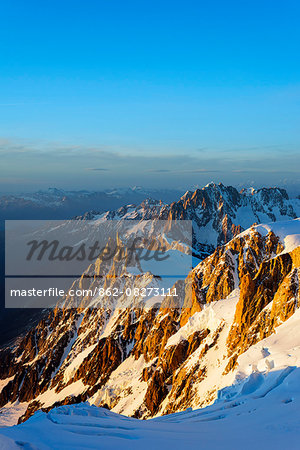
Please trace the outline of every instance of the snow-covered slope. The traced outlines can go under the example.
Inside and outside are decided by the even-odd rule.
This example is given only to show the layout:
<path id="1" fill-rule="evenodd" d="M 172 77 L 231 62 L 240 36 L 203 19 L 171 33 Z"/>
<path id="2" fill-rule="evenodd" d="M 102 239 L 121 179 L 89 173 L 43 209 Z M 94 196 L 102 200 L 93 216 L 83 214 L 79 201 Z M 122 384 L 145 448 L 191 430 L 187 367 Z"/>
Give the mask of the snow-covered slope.
<path id="1" fill-rule="evenodd" d="M 74 448 L 101 449 L 105 450 L 118 448 L 129 449 L 146 449 L 163 448 L 172 450 L 186 448 L 193 448 L 219 450 L 243 449 L 273 450 L 287 448 L 294 450 L 299 449 L 300 412 L 300 309 L 295 314 L 277 329 L 275 334 L 261 341 L 240 356 L 238 365 L 235 371 L 233 383 L 218 391 L 218 398 L 212 405 L 202 409 L 191 410 L 143 421 L 119 415 L 102 408 L 97 408 L 86 403 L 56 408 L 47 413 L 39 411 L 25 423 L 14 427 L 0 429 L 0 448 L 12 449 L 21 446 L 27 448 L 37 448 L 42 450 Z"/>
<path id="2" fill-rule="evenodd" d="M 256 379 L 256 370 L 267 372 L 283 368 L 274 358 L 270 360 L 266 344 L 261 344 L 263 339 L 270 339 L 286 324 L 293 324 L 292 317 L 298 320 L 299 296 L 300 247 L 291 246 L 286 238 L 300 234 L 300 220 L 293 220 L 280 225 L 276 223 L 252 227 L 215 251 L 190 272 L 186 280 L 176 284 L 182 301 L 179 307 L 174 307 L 173 296 L 154 308 L 92 309 L 86 308 L 51 311 L 48 317 L 22 339 L 16 347 L 1 352 L 0 374 L 2 379 L 0 399 L 5 422 L 15 423 L 18 408 L 24 408 L 19 415 L 27 408 L 22 420 L 26 419 L 39 408 L 49 410 L 58 405 L 88 401 L 92 404 L 109 407 L 112 411 L 141 418 L 147 418 L 212 404 L 221 392 L 227 396 L 226 389 L 240 380 L 243 384 L 248 376 Z M 290 362 L 294 365 L 297 358 L 290 342 L 284 341 L 285 352 L 291 356 Z M 127 277 L 127 281 L 135 281 L 140 287 L 154 281 L 149 274 L 135 280 Z M 300 347 L 299 335 L 293 332 L 293 347 Z M 240 383 L 234 395 L 244 389 Z"/>
<path id="3" fill-rule="evenodd" d="M 127 206 L 116 211 L 99 214 L 90 213 L 80 218 L 88 233 L 97 231 L 97 226 L 114 219 L 131 227 L 130 233 L 134 235 L 140 230 L 142 222 L 132 222 L 151 219 L 150 224 L 181 219 L 192 220 L 194 229 L 193 250 L 203 257 L 206 253 L 212 252 L 189 273 L 186 280 L 177 280 L 175 285 L 179 297 L 156 298 L 146 307 L 138 296 L 133 300 L 126 295 L 126 287 L 141 288 L 162 286 L 162 280 L 150 273 L 136 273 L 134 267 L 111 264 L 105 278 L 99 276 L 103 261 L 97 259 L 74 285 L 92 287 L 98 277 L 106 287 L 124 289 L 117 306 L 108 298 L 93 298 L 93 307 L 83 299 L 79 308 L 53 310 L 11 348 L 0 351 L 0 402 L 2 423 L 6 424 L 28 419 L 38 409 L 51 410 L 54 406 L 88 401 L 93 405 L 109 407 L 112 411 L 140 418 L 155 417 L 192 408 L 204 407 L 213 403 L 221 391 L 226 395 L 226 389 L 247 376 L 256 379 L 257 363 L 272 370 L 274 360 L 252 362 L 249 370 L 243 364 L 244 356 L 265 338 L 272 337 L 281 325 L 292 318 L 299 308 L 300 237 L 300 219 L 295 219 L 298 203 L 289 199 L 284 191 L 276 188 L 240 193 L 231 187 L 211 184 L 202 189 L 186 193 L 179 201 L 169 205 L 149 199 L 138 206 Z M 253 221 L 262 221 L 262 225 L 254 225 L 242 233 L 244 226 L 252 225 Z M 178 255 L 178 250 L 172 244 L 169 250 Z M 300 345 L 295 334 L 295 347 Z M 185 256 L 181 251 L 177 262 Z M 93 219 L 92 225 L 84 219 Z M 260 359 L 266 358 L 267 350 Z M 86 275 L 93 275 L 88 281 Z"/>
<path id="4" fill-rule="evenodd" d="M 38 412 L 25 423 L 17 426 L 0 429 L 0 448 L 11 449 L 22 447 L 44 450 L 73 448 L 100 449 L 106 450 L 119 448 L 128 449 L 146 449 L 163 448 L 172 450 L 186 448 L 193 448 L 219 450 L 220 448 L 227 450 L 242 448 L 248 450 L 282 449 L 299 450 L 300 392 L 300 309 L 295 314 L 277 329 L 275 334 L 261 341 L 240 356 L 233 383 L 218 392 L 218 398 L 212 405 L 202 409 L 190 410 L 145 421 L 141 421 L 116 414 L 103 408 L 97 408 L 86 403 L 60 407 L 47 412 Z"/>
<path id="5" fill-rule="evenodd" d="M 298 219 L 286 221 L 282 221 L 274 223 L 260 224 L 252 227 L 251 232 L 257 232 L 264 236 L 265 236 L 271 231 L 277 236 L 279 237 L 284 247 L 283 253 L 287 253 L 292 251 L 300 245 L 300 218 L 296 218 Z M 241 233 L 241 236 L 245 235 L 250 232 L 247 229 L 244 233 Z"/>

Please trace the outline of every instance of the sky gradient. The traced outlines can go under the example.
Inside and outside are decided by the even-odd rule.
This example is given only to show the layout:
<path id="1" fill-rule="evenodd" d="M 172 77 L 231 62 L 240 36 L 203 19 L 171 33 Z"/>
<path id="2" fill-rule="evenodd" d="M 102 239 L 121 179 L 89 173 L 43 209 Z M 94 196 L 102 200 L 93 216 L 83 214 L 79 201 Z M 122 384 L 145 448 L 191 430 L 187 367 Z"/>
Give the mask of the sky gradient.
<path id="1" fill-rule="evenodd" d="M 167 1 L 124 1 L 20 1 L 2 2 L 0 8 L 0 124 L 1 192 L 30 191 L 51 186 L 72 189 L 100 189 L 113 186 L 186 187 L 205 184 L 211 180 L 236 185 L 285 185 L 300 193 L 300 64 L 299 55 L 300 33 L 299 23 L 300 1 Z"/>

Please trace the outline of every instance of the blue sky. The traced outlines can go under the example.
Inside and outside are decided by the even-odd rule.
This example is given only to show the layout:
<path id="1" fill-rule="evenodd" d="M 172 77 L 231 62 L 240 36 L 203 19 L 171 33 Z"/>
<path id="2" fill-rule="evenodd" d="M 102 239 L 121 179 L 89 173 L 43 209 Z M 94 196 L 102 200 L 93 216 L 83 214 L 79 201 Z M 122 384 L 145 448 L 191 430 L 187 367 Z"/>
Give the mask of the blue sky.
<path id="1" fill-rule="evenodd" d="M 135 185 L 181 187 L 204 184 L 212 180 L 237 185 L 287 185 L 300 192 L 299 168 L 300 164 L 300 62 L 299 55 L 300 33 L 299 23 L 300 1 L 204 1 L 132 0 L 82 1 L 17 1 L 0 3 L 0 53 L 0 191 L 32 190 L 49 187 L 101 189 L 105 187 Z"/>

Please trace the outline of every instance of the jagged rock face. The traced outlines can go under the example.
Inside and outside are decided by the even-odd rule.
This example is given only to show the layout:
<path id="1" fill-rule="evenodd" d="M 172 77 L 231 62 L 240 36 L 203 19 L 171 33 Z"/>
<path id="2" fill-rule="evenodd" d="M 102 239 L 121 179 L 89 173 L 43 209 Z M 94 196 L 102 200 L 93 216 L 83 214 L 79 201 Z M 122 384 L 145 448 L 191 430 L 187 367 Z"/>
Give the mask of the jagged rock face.
<path id="1" fill-rule="evenodd" d="M 215 400 L 219 388 L 231 380 L 240 355 L 250 346 L 274 332 L 275 328 L 292 315 L 299 304 L 299 283 L 300 247 L 285 253 L 282 240 L 273 232 L 261 233 L 258 227 L 253 228 L 237 236 L 225 245 L 218 247 L 191 272 L 185 281 L 178 281 L 176 286 L 181 302 L 170 296 L 162 303 L 146 309 L 136 307 L 115 309 L 105 308 L 86 308 L 83 298 L 80 308 L 52 311 L 13 348 L 0 351 L 0 380 L 10 379 L 0 392 L 0 406 L 19 401 L 29 403 L 23 420 L 27 419 L 36 409 L 43 408 L 47 410 L 55 405 L 87 400 L 99 406 L 107 406 L 118 412 L 142 418 L 183 410 L 188 407 L 202 407 Z M 205 189 L 186 194 L 179 202 L 168 207 L 161 205 L 155 211 L 158 217 L 173 219 L 190 218 L 195 211 L 202 210 L 193 220 L 203 220 L 202 225 L 210 221 L 210 208 L 218 215 L 215 223 L 223 223 L 225 209 L 227 216 L 220 240 L 229 240 L 228 227 L 229 216 L 237 213 L 236 205 L 249 204 L 249 199 L 231 188 L 209 186 Z M 117 285 L 145 287 L 156 281 L 150 275 L 135 277 L 114 278 L 117 269 L 113 263 L 104 282 L 109 288 Z M 286 214 L 292 213 L 284 207 L 287 196 L 279 190 L 262 190 L 255 194 L 266 202 L 276 198 Z M 86 288 L 93 284 L 101 270 L 101 261 L 97 261 L 76 283 Z M 226 312 L 222 313 L 222 304 L 229 305 Z M 250 200 L 255 205 L 257 196 Z"/>
<path id="2" fill-rule="evenodd" d="M 261 264 L 260 268 L 253 280 L 250 274 L 245 274 L 241 280 L 240 287 L 240 299 L 237 306 L 233 328 L 228 343 L 230 348 L 240 347 L 241 352 L 245 350 L 250 339 L 249 330 L 260 313 L 273 299 L 286 275 L 290 273 L 292 265 L 290 254 L 284 254 Z"/>
<path id="3" fill-rule="evenodd" d="M 182 410 L 190 406 L 205 406 L 216 398 L 219 383 L 210 381 L 214 376 L 221 380 L 230 378 L 238 364 L 238 356 L 255 343 L 273 333 L 274 329 L 294 313 L 299 303 L 299 277 L 300 247 L 288 253 L 282 253 L 283 246 L 278 237 L 271 232 L 264 236 L 253 227 L 248 233 L 238 236 L 200 263 L 188 276 L 181 292 L 184 297 L 184 305 L 181 309 L 169 307 L 167 303 L 152 309 L 127 309 L 111 312 L 99 309 L 59 310 L 51 311 L 46 319 L 24 337 L 16 348 L 3 351 L 1 358 L 1 379 L 13 377 L 0 393 L 1 407 L 9 402 L 29 402 L 28 409 L 22 420 L 27 419 L 36 409 L 43 408 L 47 410 L 55 405 L 85 400 L 137 417 L 148 417 Z M 210 317 L 216 306 L 225 302 L 224 298 L 229 298 L 240 292 L 231 310 L 232 319 Z M 79 383 L 80 387 L 71 396 L 68 390 Z M 47 399 L 49 390 L 55 393 L 56 401 Z M 126 407 L 126 399 L 133 404 L 133 408 Z"/>
<path id="4" fill-rule="evenodd" d="M 93 386 L 96 384 L 100 387 L 109 377 L 110 373 L 117 368 L 122 361 L 122 350 L 120 345 L 117 340 L 112 337 L 101 339 L 95 348 L 81 366 L 76 370 L 73 380 L 75 381 L 81 379 L 85 385 Z"/>
<path id="5" fill-rule="evenodd" d="M 139 220 L 191 220 L 193 224 L 193 247 L 196 254 L 202 259 L 212 253 L 217 245 L 221 245 L 228 242 L 242 231 L 253 224 L 295 218 L 300 216 L 300 201 L 296 199 L 290 201 L 285 190 L 277 188 L 266 188 L 254 190 L 250 194 L 246 191 L 238 192 L 234 187 L 211 183 L 203 188 L 186 192 L 180 200 L 169 205 L 154 200 L 148 199 L 139 205 L 128 205 L 117 210 L 108 212 L 102 216 L 102 221 L 111 219 L 118 220 L 130 219 Z M 90 214 L 88 219 L 99 218 L 98 213 Z"/>
<path id="6" fill-rule="evenodd" d="M 76 338 L 76 334 L 79 315 L 77 311 L 67 310 L 55 310 L 50 312 L 47 320 L 43 320 L 23 338 L 13 352 L 9 350 L 4 351 L 4 355 L 10 359 L 10 364 L 1 367 L 1 377 L 5 378 L 15 375 L 14 379 L 6 385 L 0 394 L 0 405 L 2 406 L 7 403 L 7 397 L 12 402 L 17 400 L 21 402 L 29 401 L 44 391 L 49 385 L 51 378 L 55 373 L 64 355 L 66 349 Z"/>
<path id="7" fill-rule="evenodd" d="M 289 318 L 295 311 L 298 306 L 299 290 L 299 267 L 295 267 L 291 254 L 284 254 L 276 257 L 261 264 L 259 271 L 253 279 L 249 276 L 244 276 L 241 281 L 240 299 L 237 305 L 234 322 L 228 341 L 228 347 L 230 352 L 241 353 L 260 340 L 270 335 L 274 330 L 278 326 Z M 299 255 L 300 247 L 294 251 L 294 258 L 298 259 L 296 255 Z"/>
<path id="8" fill-rule="evenodd" d="M 297 307 L 297 300 L 299 292 L 299 269 L 294 267 L 283 280 L 278 289 L 274 297 L 271 311 L 270 315 L 272 322 L 273 320 L 272 327 L 277 326 L 281 323 L 289 318 L 294 312 Z"/>

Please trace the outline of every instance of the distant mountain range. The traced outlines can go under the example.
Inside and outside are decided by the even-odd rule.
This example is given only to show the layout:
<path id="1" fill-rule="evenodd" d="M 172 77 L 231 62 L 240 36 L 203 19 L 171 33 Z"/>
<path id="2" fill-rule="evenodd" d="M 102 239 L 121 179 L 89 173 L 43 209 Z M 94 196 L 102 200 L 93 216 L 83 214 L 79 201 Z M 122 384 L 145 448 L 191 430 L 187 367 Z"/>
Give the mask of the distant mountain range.
<path id="1" fill-rule="evenodd" d="M 4 195 L 0 197 L 0 220 L 11 219 L 67 219 L 90 210 L 105 211 L 109 209 L 115 209 L 129 203 L 139 203 L 149 197 L 169 203 L 177 199 L 183 192 L 178 190 L 164 189 L 146 189 L 136 186 L 131 188 L 126 188 L 110 189 L 103 191 L 67 191 L 55 188 L 50 188 L 46 190 L 42 190 L 32 193 L 13 195 Z"/>

